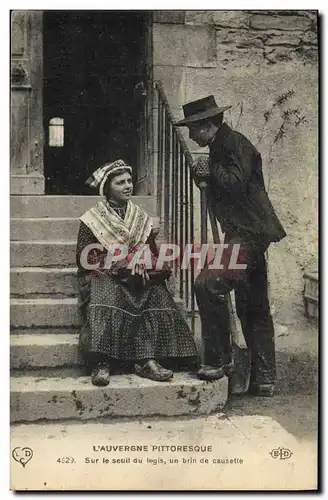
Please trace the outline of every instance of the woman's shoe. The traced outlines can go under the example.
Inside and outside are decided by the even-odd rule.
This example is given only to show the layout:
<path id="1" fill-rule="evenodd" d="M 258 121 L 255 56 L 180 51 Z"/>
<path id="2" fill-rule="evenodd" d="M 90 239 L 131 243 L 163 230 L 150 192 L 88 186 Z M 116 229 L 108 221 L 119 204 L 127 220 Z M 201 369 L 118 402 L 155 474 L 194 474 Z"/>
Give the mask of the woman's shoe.
<path id="1" fill-rule="evenodd" d="M 91 377 L 92 384 L 96 386 L 106 386 L 109 384 L 110 380 L 110 371 L 108 365 L 107 365 L 103 363 L 99 363 L 94 369 L 92 372 Z"/>
<path id="2" fill-rule="evenodd" d="M 166 381 L 170 380 L 173 376 L 173 371 L 163 368 L 156 360 L 148 360 L 145 364 L 141 366 L 135 363 L 135 371 L 138 376 L 156 381 Z"/>

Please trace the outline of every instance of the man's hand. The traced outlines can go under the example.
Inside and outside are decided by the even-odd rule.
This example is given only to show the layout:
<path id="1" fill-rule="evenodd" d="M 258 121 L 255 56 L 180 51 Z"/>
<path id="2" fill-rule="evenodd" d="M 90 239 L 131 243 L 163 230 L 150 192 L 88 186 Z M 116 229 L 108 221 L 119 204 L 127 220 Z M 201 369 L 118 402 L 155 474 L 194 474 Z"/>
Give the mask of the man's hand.
<path id="1" fill-rule="evenodd" d="M 192 176 L 194 181 L 198 188 L 202 182 L 208 182 L 211 175 L 209 157 L 207 156 L 200 156 L 194 163 L 192 167 Z"/>

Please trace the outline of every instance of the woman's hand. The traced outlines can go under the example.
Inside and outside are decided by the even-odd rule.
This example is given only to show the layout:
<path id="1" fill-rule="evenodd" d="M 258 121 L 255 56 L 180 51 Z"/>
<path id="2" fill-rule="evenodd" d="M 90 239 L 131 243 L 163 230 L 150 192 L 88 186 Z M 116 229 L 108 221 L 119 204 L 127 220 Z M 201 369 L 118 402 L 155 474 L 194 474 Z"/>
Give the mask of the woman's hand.
<path id="1" fill-rule="evenodd" d="M 141 276 L 143 285 L 145 285 L 147 281 L 149 281 L 150 278 L 149 277 L 145 264 L 140 264 L 136 263 L 133 267 L 131 273 L 132 276 L 137 275 Z"/>
<path id="2" fill-rule="evenodd" d="M 93 269 L 92 272 L 98 277 L 102 277 L 106 275 L 107 273 L 108 275 L 108 270 L 106 269 L 100 268 L 96 268 L 98 269 Z"/>
<path id="3" fill-rule="evenodd" d="M 110 268 L 111 273 L 115 274 L 119 274 L 119 273 L 127 268 L 129 264 L 128 260 L 125 258 L 122 259 L 113 263 Z"/>

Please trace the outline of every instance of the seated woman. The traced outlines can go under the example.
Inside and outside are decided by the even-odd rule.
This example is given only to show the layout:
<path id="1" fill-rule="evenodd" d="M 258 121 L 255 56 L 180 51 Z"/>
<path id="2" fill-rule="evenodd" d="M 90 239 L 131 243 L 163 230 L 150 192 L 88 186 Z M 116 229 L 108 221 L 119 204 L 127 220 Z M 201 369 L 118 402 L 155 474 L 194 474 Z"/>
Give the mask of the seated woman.
<path id="1" fill-rule="evenodd" d="M 169 268 L 154 272 L 140 264 L 132 264 L 131 260 L 138 245 L 148 243 L 153 263 L 158 256 L 152 219 L 145 211 L 130 200 L 133 189 L 131 173 L 132 169 L 121 159 L 98 169 L 86 182 L 91 186 L 99 188 L 99 195 L 106 197 L 81 217 L 77 245 L 77 260 L 81 310 L 84 324 L 80 333 L 79 345 L 87 363 L 91 368 L 91 380 L 94 385 L 104 386 L 108 384 L 111 372 L 118 362 L 133 362 L 136 374 L 157 381 L 165 381 L 173 378 L 173 372 L 159 364 L 171 360 L 183 360 L 187 363 L 197 365 L 198 361 L 195 343 L 189 327 L 178 309 L 167 287 L 166 282 L 170 272 Z M 108 265 L 105 259 L 115 244 L 126 245 L 127 255 L 123 258 Z M 99 268 L 90 271 L 91 266 Z"/>

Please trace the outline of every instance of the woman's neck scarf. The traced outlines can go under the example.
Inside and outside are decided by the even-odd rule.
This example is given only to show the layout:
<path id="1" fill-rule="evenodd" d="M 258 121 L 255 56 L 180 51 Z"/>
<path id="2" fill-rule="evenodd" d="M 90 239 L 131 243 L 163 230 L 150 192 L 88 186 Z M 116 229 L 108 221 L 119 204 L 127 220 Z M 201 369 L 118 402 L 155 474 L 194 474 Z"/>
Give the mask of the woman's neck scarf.
<path id="1" fill-rule="evenodd" d="M 110 245 L 117 244 L 128 245 L 128 252 L 141 243 L 146 243 L 153 226 L 153 220 L 142 208 L 135 204 L 130 199 L 127 203 L 126 212 L 123 220 L 110 205 L 107 201 L 102 200 L 84 214 L 80 219 L 92 232 L 99 242 L 107 249 Z"/>
<path id="2" fill-rule="evenodd" d="M 114 209 L 114 210 L 120 218 L 124 220 L 125 218 L 127 204 L 125 201 L 123 205 L 113 200 L 111 200 L 107 198 L 106 202 L 110 207 Z"/>

